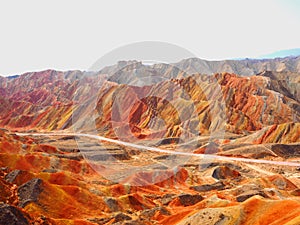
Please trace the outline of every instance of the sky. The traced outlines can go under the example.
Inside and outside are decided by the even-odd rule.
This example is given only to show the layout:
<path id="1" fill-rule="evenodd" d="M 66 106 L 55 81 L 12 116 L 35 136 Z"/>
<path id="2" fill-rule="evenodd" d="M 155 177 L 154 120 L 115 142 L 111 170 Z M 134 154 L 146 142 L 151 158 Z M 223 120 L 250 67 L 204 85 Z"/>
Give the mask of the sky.
<path id="1" fill-rule="evenodd" d="M 37 71 L 46 69 L 69 70 L 77 69 L 88 70 L 99 58 L 117 48 L 141 41 L 158 41 L 173 44 L 185 49 L 201 59 L 216 60 L 230 58 L 250 58 L 280 50 L 300 47 L 300 0 L 210 0 L 204 1 L 194 0 L 174 1 L 168 0 L 111 0 L 107 1 L 95 0 L 78 1 L 74 0 L 53 0 L 49 1 L 31 0 L 18 0 L 6 1 L 2 0 L 0 4 L 0 75 L 8 75 L 21 74 L 28 71 Z"/>

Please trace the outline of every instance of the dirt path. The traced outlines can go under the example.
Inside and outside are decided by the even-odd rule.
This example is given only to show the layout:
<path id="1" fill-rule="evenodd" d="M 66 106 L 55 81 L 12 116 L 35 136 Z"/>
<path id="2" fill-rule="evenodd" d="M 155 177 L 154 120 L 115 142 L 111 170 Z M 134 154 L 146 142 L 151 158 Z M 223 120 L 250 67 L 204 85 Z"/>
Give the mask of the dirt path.
<path id="1" fill-rule="evenodd" d="M 156 152 L 169 154 L 173 154 L 185 156 L 196 157 L 203 159 L 207 159 L 224 161 L 235 161 L 253 163 L 268 164 L 288 166 L 295 167 L 300 167 L 300 163 L 295 162 L 281 161 L 262 160 L 258 159 L 253 159 L 233 157 L 220 156 L 216 155 L 208 154 L 198 154 L 187 152 L 181 152 L 169 150 L 161 149 L 160 148 L 141 145 L 131 143 L 113 139 L 108 138 L 101 136 L 89 134 L 79 133 L 61 133 L 55 132 L 57 133 L 16 133 L 17 135 L 22 136 L 71 136 L 84 137 L 112 143 L 121 145 L 138 149 L 143 150 Z"/>

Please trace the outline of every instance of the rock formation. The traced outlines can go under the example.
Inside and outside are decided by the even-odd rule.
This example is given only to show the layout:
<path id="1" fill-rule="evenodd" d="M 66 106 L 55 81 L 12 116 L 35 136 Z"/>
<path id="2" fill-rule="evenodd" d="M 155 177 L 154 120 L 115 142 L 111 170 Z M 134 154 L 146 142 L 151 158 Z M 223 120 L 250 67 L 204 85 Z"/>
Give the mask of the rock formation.
<path id="1" fill-rule="evenodd" d="M 120 63 L 97 72 L 84 72 L 76 71 L 60 72 L 52 70 L 25 74 L 11 78 L 0 76 L 0 224 L 88 225 L 105 224 L 163 224 L 167 225 L 218 224 L 300 224 L 300 185 L 299 174 L 300 154 L 300 126 L 299 57 L 291 57 L 286 59 L 209 62 L 197 59 L 188 59 L 172 65 L 159 64 L 147 66 L 135 61 Z M 98 135 L 118 141 L 98 140 L 84 134 Z"/>

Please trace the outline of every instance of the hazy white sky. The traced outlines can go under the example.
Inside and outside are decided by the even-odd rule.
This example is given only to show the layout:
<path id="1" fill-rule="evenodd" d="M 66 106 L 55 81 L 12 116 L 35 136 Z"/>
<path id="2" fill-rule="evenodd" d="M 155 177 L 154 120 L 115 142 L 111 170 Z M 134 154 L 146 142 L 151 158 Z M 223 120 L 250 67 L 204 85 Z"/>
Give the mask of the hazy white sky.
<path id="1" fill-rule="evenodd" d="M 283 49 L 295 48 L 300 47 L 300 0 L 226 0 L 189 1 L 153 0 L 149 1 L 137 0 L 109 0 L 105 1 L 95 0 L 78 1 L 64 0 L 56 0 L 46 1 L 34 0 L 6 1 L 2 0 L 0 4 L 0 75 L 9 75 L 52 68 L 61 70 L 76 69 L 86 70 L 100 57 L 118 47 L 135 42 L 149 40 L 166 42 L 178 45 L 192 52 L 198 57 L 206 59 L 218 59 L 242 57 L 253 57 Z"/>

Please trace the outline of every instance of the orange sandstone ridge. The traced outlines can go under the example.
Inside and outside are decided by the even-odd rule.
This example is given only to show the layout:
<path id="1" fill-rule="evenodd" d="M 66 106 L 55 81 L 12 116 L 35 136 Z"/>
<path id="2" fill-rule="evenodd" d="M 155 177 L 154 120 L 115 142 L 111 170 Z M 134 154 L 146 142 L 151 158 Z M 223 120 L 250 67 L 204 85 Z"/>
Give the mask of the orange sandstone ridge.
<path id="1" fill-rule="evenodd" d="M 79 75 L 75 72 L 64 73 L 53 71 L 47 71 L 39 73 L 27 74 L 1 84 L 3 94 L 0 99 L 1 105 L 0 126 L 9 129 L 27 130 L 35 129 L 52 131 L 77 127 L 80 131 L 90 129 L 90 124 L 83 122 L 86 118 L 95 117 L 95 121 L 88 121 L 95 124 L 93 129 L 98 129 L 102 135 L 113 136 L 111 131 L 112 125 L 123 131 L 128 129 L 138 137 L 161 137 L 163 129 L 167 129 L 163 135 L 167 137 L 177 137 L 185 133 L 191 133 L 197 135 L 215 131 L 222 129 L 229 132 L 240 133 L 256 131 L 270 125 L 294 122 L 299 122 L 299 99 L 297 85 L 290 85 L 290 91 L 283 85 L 281 80 L 272 80 L 267 76 L 240 77 L 234 74 L 223 73 L 210 76 L 197 74 L 184 78 L 167 80 L 149 86 L 141 87 L 117 84 L 106 81 L 105 76 L 100 75 L 79 79 Z M 153 116 L 162 119 L 166 125 L 157 123 L 149 124 Z M 99 100 L 90 100 L 91 96 L 95 96 Z M 97 84 L 102 84 L 98 88 Z M 150 124 L 153 128 L 149 128 Z"/>

